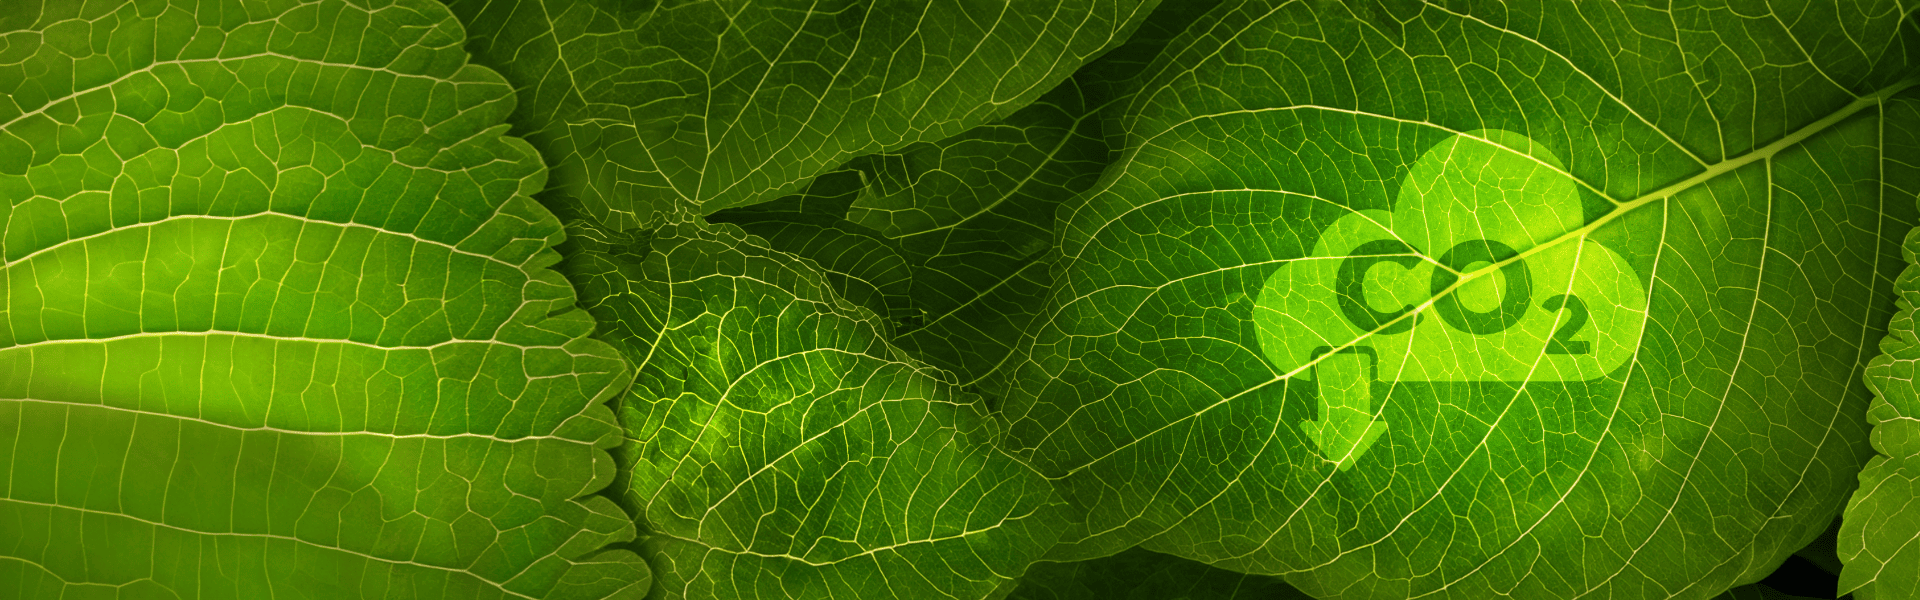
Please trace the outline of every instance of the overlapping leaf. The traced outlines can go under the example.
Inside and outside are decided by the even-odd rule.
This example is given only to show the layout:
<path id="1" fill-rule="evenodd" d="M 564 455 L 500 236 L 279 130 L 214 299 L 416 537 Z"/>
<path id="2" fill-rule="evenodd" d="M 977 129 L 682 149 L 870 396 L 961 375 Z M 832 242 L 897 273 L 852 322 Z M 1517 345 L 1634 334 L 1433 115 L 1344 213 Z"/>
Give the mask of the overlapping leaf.
<path id="1" fill-rule="evenodd" d="M 1838 593 L 1851 593 L 1859 600 L 1910 598 L 1920 595 L 1920 388 L 1916 388 L 1915 362 L 1920 360 L 1920 338 L 1916 337 L 1914 307 L 1920 304 L 1920 267 L 1910 266 L 1920 262 L 1920 229 L 1909 232 L 1903 251 L 1908 266 L 1894 285 L 1899 309 L 1880 344 L 1881 353 L 1867 369 L 1866 382 L 1876 395 L 1866 415 L 1873 428 L 1869 440 L 1879 455 L 1872 457 L 1859 475 L 1859 486 L 1848 503 L 1836 547 L 1843 561 Z M 1885 194 L 1894 199 L 1920 197 L 1920 161 L 1888 160 L 1883 173 Z M 1920 156 L 1920 127 L 1886 131 L 1888 156 L 1909 157 Z M 1910 118 L 1920 120 L 1920 103 L 1908 101 L 1888 109 L 1907 112 Z"/>
<path id="2" fill-rule="evenodd" d="M 1152 2 L 979 3 L 898 1 L 625 3 L 590 0 L 488 1 L 458 0 L 450 3 L 477 41 L 473 49 L 483 61 L 499 65 L 527 99 L 514 119 L 554 166 L 556 193 L 582 205 L 586 214 L 615 230 L 652 227 L 674 214 L 699 215 L 796 193 L 815 176 L 859 156 L 945 138 L 1009 114 L 1047 91 L 1086 61 L 1123 40 L 1152 7 Z"/>
<path id="3" fill-rule="evenodd" d="M 805 193 L 773 202 L 714 213 L 708 221 L 736 223 L 782 251 L 819 261 L 837 292 L 887 318 L 896 345 L 928 363 L 957 373 L 963 385 L 976 389 L 1005 365 L 1014 341 L 1031 326 L 1052 280 L 1052 248 L 1058 206 L 1089 188 L 1112 160 L 1114 152 L 1099 114 L 1130 89 L 1127 83 L 1170 40 L 1215 2 L 1192 1 L 1160 4 L 1128 41 L 1096 60 L 1031 105 L 1001 120 L 940 141 L 914 144 L 895 152 L 863 157 L 815 181 Z"/>
<path id="4" fill-rule="evenodd" d="M 433 2 L 11 2 L 0 16 L 0 271 L 0 594 L 24 599 L 107 595 L 124 598 L 599 598 L 645 591 L 649 571 L 633 552 L 603 548 L 633 538 L 633 523 L 606 499 L 588 495 L 609 483 L 618 428 L 604 402 L 631 380 L 614 349 L 586 337 L 594 326 L 552 264 L 561 224 L 529 197 L 545 183 L 545 169 L 526 143 L 502 135 L 515 97 L 498 75 L 467 63 L 460 26 Z"/>
<path id="5" fill-rule="evenodd" d="M 1070 82 L 1005 120 L 935 143 L 916 144 L 897 154 L 868 157 L 816 180 L 806 193 L 774 202 L 716 213 L 709 220 L 737 224 L 785 252 L 816 260 L 829 273 L 836 292 L 886 318 L 889 332 L 896 345 L 933 365 L 958 372 L 964 384 L 977 381 L 997 368 L 1036 312 L 1052 276 L 1044 259 L 1051 247 L 1055 209 L 1065 200 L 1090 185 L 1106 164 L 1107 147 L 1080 86 Z"/>
<path id="6" fill-rule="evenodd" d="M 1913 225 L 1914 203 L 1880 188 L 1895 157 L 1886 133 L 1917 126 L 1895 97 L 1912 85 L 1915 25 L 1895 3 L 1649 7 L 1603 3 L 1375 5 L 1229 3 L 1197 22 L 1159 56 L 1108 128 L 1124 138 L 1123 156 L 1092 191 L 1062 211 L 1061 275 L 1004 391 L 1011 440 L 1087 516 L 1050 557 L 1097 557 L 1137 545 L 1245 572 L 1277 574 L 1318 597 L 1708 597 L 1755 579 L 1830 523 L 1866 457 L 1864 351 L 1889 317 L 1899 238 Z M 1433 270 L 1447 248 L 1422 246 L 1439 236 L 1526 235 L 1511 259 L 1457 265 L 1460 277 L 1403 286 L 1382 266 L 1372 288 L 1406 296 L 1359 298 L 1377 310 L 1409 309 L 1327 349 L 1366 345 L 1449 319 L 1435 304 L 1485 301 L 1474 286 L 1571 243 L 1617 254 L 1626 274 L 1551 273 L 1572 290 L 1597 280 L 1644 290 L 1645 306 L 1605 306 L 1645 316 L 1612 320 L 1631 325 L 1567 341 L 1629 343 L 1631 359 L 1589 378 L 1544 350 L 1569 319 L 1495 355 L 1471 345 L 1380 363 L 1423 366 L 1381 370 L 1365 410 L 1389 427 L 1366 452 L 1334 455 L 1301 424 L 1327 418 L 1308 366 L 1278 365 L 1255 317 L 1271 275 L 1347 256 L 1307 259 L 1334 221 L 1356 215 L 1413 246 L 1409 266 Z M 1441 207 L 1457 192 L 1507 198 L 1479 212 L 1384 217 L 1409 198 Z M 1478 374 L 1487 381 L 1402 381 L 1401 374 Z M 1517 380 L 1483 366 L 1497 360 L 1537 367 Z M 1553 310 L 1539 293 L 1514 314 Z M 1298 288 L 1332 307 L 1336 289 Z M 1515 217 L 1547 210 L 1554 220 Z"/>
<path id="7" fill-rule="evenodd" d="M 644 520 L 660 598 L 984 598 L 1017 576 L 1057 538 L 1058 504 L 1047 480 L 996 448 L 995 434 L 981 406 L 887 343 L 876 315 L 839 299 L 813 262 L 775 251 L 735 227 L 694 222 L 667 226 L 645 238 L 591 232 L 565 268 L 593 302 L 590 309 L 602 322 L 600 338 L 610 340 L 638 365 L 638 377 L 621 410 L 631 442 L 619 451 L 630 475 L 620 483 L 620 494 Z"/>
<path id="8" fill-rule="evenodd" d="M 771 249 L 816 262 L 835 294 L 883 318 L 878 322 L 888 334 L 911 327 L 916 314 L 914 298 L 914 278 L 918 265 L 910 262 L 900 245 L 874 230 L 852 222 L 845 217 L 851 204 L 869 190 L 866 176 L 859 170 L 842 170 L 819 176 L 801 193 L 770 202 L 718 212 L 707 217 L 707 222 L 736 224 L 747 233 L 764 238 Z"/>

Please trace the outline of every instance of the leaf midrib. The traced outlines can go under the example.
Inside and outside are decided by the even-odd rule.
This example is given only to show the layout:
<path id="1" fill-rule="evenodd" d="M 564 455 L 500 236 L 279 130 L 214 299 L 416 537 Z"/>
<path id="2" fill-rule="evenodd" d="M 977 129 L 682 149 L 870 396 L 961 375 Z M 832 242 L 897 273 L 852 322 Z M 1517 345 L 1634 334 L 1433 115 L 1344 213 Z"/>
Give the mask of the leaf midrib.
<path id="1" fill-rule="evenodd" d="M 1616 208 L 1580 227 L 1572 229 L 1518 253 L 1514 256 L 1461 274 L 1453 284 L 1433 294 L 1432 298 L 1408 311 L 1400 317 L 1364 333 L 1341 349 L 1366 339 L 1376 333 L 1431 307 L 1434 302 L 1476 279 L 1487 276 L 1501 268 L 1525 259 L 1571 239 L 1584 238 L 1606 224 L 1638 209 L 1671 197 L 1756 162 L 1771 158 L 1782 151 L 1791 148 L 1871 107 L 1879 106 L 1895 95 L 1919 83 L 1920 79 L 1907 79 L 1862 97 L 1838 110 L 1754 151 L 1711 165 L 1694 175 L 1629 201 L 1619 203 Z M 1283 379 L 1295 375 L 1317 363 L 1315 359 L 1281 377 Z M 1333 351 L 1322 356 L 1332 356 Z"/>

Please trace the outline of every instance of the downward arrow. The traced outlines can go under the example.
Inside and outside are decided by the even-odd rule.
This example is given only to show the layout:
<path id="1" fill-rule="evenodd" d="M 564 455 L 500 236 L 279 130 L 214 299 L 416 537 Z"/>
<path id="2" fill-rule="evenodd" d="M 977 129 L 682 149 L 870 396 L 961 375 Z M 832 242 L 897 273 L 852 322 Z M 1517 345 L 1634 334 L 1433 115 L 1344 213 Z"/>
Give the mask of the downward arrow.
<path id="1" fill-rule="evenodd" d="M 1341 352 L 1321 359 L 1315 369 L 1320 420 L 1303 420 L 1299 426 L 1319 450 L 1324 459 L 1336 462 L 1338 470 L 1346 471 L 1363 455 L 1388 428 L 1386 422 L 1373 420 L 1370 365 L 1371 352 Z"/>

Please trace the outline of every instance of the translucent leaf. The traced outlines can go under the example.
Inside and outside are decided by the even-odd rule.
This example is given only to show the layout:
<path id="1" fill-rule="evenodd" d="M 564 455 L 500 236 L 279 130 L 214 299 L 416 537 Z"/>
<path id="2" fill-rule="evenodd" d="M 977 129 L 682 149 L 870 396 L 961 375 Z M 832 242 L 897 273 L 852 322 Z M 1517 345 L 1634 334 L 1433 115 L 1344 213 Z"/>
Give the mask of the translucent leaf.
<path id="1" fill-rule="evenodd" d="M 1001 390 L 1011 443 L 1084 515 L 1047 558 L 1061 561 L 1110 555 L 1135 545 L 1241 572 L 1278 575 L 1317 598 L 1649 597 L 1707 598 L 1760 577 L 1832 521 L 1867 456 L 1863 370 L 1890 314 L 1900 239 L 1916 220 L 1911 187 L 1885 188 L 1914 156 L 1895 137 L 1920 125 L 1903 96 L 1912 86 L 1915 25 L 1894 3 L 1648 7 L 1610 3 L 1228 3 L 1200 18 L 1151 62 L 1105 127 L 1120 139 L 1120 159 L 1059 214 L 1059 275 Z"/>
<path id="2" fill-rule="evenodd" d="M 6 58 L 0 65 L 0 403 L 0 587 L 15 597 L 236 598 L 579 598 L 636 597 L 648 587 L 648 569 L 634 552 L 607 548 L 634 538 L 633 524 L 610 500 L 592 494 L 612 480 L 617 426 L 605 403 L 632 377 L 613 347 L 588 338 L 594 324 L 553 265 L 561 224 L 529 196 L 543 186 L 546 170 L 528 144 L 502 134 L 515 97 L 498 74 L 467 63 L 460 26 L 433 2 L 327 2 L 15 3 L 0 18 Z"/>

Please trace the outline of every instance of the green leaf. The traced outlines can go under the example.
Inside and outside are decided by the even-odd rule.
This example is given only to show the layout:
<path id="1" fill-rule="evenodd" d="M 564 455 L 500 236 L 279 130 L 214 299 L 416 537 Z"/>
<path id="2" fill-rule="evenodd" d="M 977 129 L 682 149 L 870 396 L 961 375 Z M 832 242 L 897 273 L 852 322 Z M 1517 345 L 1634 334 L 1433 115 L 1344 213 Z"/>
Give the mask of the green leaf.
<path id="1" fill-rule="evenodd" d="M 1056 209 L 1063 201 L 1090 187 L 1111 159 L 1097 116 L 1105 101 L 1097 92 L 1098 82 L 1075 77 L 1011 117 L 940 142 L 914 145 L 895 154 L 872 157 L 861 165 L 875 181 L 872 192 L 853 201 L 846 218 L 895 240 L 913 266 L 912 327 L 897 338 L 898 345 L 935 365 L 955 371 L 968 385 L 993 374 L 1037 312 L 1052 278 L 1046 251 L 1052 247 Z"/>
<path id="2" fill-rule="evenodd" d="M 843 170 L 820 177 L 805 193 L 777 201 L 714 213 L 707 220 L 740 224 L 747 232 L 765 237 L 774 248 L 820 262 L 837 293 L 888 318 L 896 345 L 930 364 L 956 373 L 963 385 L 974 389 L 999 372 L 1020 335 L 1030 327 L 1053 280 L 1051 254 L 1058 206 L 1091 186 L 1114 157 L 1100 114 L 1127 91 L 1126 81 L 1213 2 L 1188 1 L 1159 5 L 1130 40 L 1088 65 L 1037 101 L 1006 118 L 936 142 L 921 142 L 894 152 L 855 159 Z"/>
<path id="3" fill-rule="evenodd" d="M 857 159 L 848 169 L 820 176 L 803 195 L 712 214 L 709 222 L 737 224 L 779 250 L 819 262 L 837 294 L 886 318 L 888 336 L 902 349 L 932 365 L 956 372 L 967 385 L 994 372 L 1036 313 L 1052 277 L 1044 258 L 1052 244 L 1055 209 L 1061 202 L 1090 186 L 1107 163 L 1107 148 L 1080 85 L 1071 81 L 1006 119 L 936 143 L 915 144 L 898 153 Z"/>
<path id="4" fill-rule="evenodd" d="M 557 202 L 580 202 L 584 213 L 615 230 L 653 227 L 680 213 L 697 215 L 795 194 L 812 178 L 858 156 L 945 138 L 1011 113 L 1053 87 L 1083 63 L 1123 40 L 1152 7 L 1153 1 L 1038 3 L 988 3 L 837 0 L 831 2 L 681 3 L 622 3 L 575 0 L 508 2 L 457 0 L 450 3 L 474 37 L 473 51 L 482 60 L 497 64 L 527 99 L 513 119 L 554 166 Z"/>
<path id="5" fill-rule="evenodd" d="M 1005 600 L 1307 600 L 1311 598 L 1277 578 L 1232 572 L 1192 561 L 1135 548 L 1110 557 L 1069 563 L 1037 562 Z"/>
<path id="6" fill-rule="evenodd" d="M 1060 505 L 1046 479 L 996 448 L 996 431 L 979 403 L 887 343 L 878 317 L 837 297 L 815 263 L 776 251 L 731 225 L 707 225 L 697 220 L 663 227 L 645 239 L 596 234 L 564 268 L 594 302 L 589 308 L 602 323 L 600 334 L 636 362 L 640 371 L 620 410 L 631 442 L 619 451 L 629 475 L 618 485 L 622 498 L 647 525 L 645 547 L 655 568 L 657 598 L 983 598 L 1023 572 L 1056 539 Z"/>
<path id="7" fill-rule="evenodd" d="M 1710 597 L 1761 576 L 1830 523 L 1867 456 L 1863 368 L 1890 312 L 1899 238 L 1916 220 L 1912 192 L 1882 188 L 1888 170 L 1913 161 L 1890 134 L 1920 127 L 1900 94 L 1915 82 L 1916 24 L 1893 4 L 1659 8 L 1570 2 L 1444 6 L 1228 3 L 1199 19 L 1152 61 L 1105 125 L 1122 151 L 1094 188 L 1060 209 L 1059 273 L 1038 323 L 1020 343 L 1003 396 L 1010 441 L 1083 514 L 1048 560 L 1103 557 L 1136 545 L 1242 572 L 1280 575 L 1306 592 L 1327 598 Z"/>
<path id="8" fill-rule="evenodd" d="M 0 22 L 0 350 L 0 591 L 17 598 L 634 598 L 648 587 L 648 569 L 633 552 L 607 548 L 634 538 L 633 522 L 608 499 L 591 494 L 610 483 L 618 428 L 605 402 L 631 381 L 616 350 L 586 337 L 594 325 L 554 265 L 561 224 L 529 196 L 543 187 L 546 170 L 527 143 L 502 135 L 515 97 L 498 74 L 466 62 L 460 25 L 433 2 L 232 2 L 10 3 Z"/>
<path id="9" fill-rule="evenodd" d="M 911 325 L 910 318 L 917 316 L 912 299 L 916 265 L 910 264 L 899 244 L 868 228 L 846 220 L 847 208 L 869 188 L 861 171 L 843 169 L 817 177 L 803 193 L 765 203 L 717 212 L 707 217 L 707 222 L 737 224 L 747 233 L 764 238 L 771 249 L 815 261 L 825 274 L 830 288 L 845 300 L 881 316 L 882 332 L 890 333 Z"/>
<path id="10" fill-rule="evenodd" d="M 1875 452 L 1859 475 L 1859 486 L 1847 504 L 1836 545 L 1842 564 L 1838 594 L 1852 593 L 1859 600 L 1910 598 L 1920 595 L 1920 501 L 1920 419 L 1920 389 L 1915 386 L 1915 365 L 1920 359 L 1920 337 L 1916 337 L 1914 308 L 1920 296 L 1920 250 L 1920 228 L 1909 232 L 1903 250 L 1907 266 L 1895 283 L 1898 309 L 1880 346 L 1881 354 L 1873 359 L 1864 378 L 1875 395 L 1865 418 L 1873 427 L 1869 438 Z M 1891 197 L 1912 199 L 1920 189 L 1920 163 L 1889 160 L 1883 173 L 1886 193 Z M 1887 155 L 1907 157 L 1920 156 L 1920 128 L 1887 129 Z M 1920 103 L 1908 101 L 1889 109 L 1903 111 L 1909 118 L 1920 119 Z"/>

